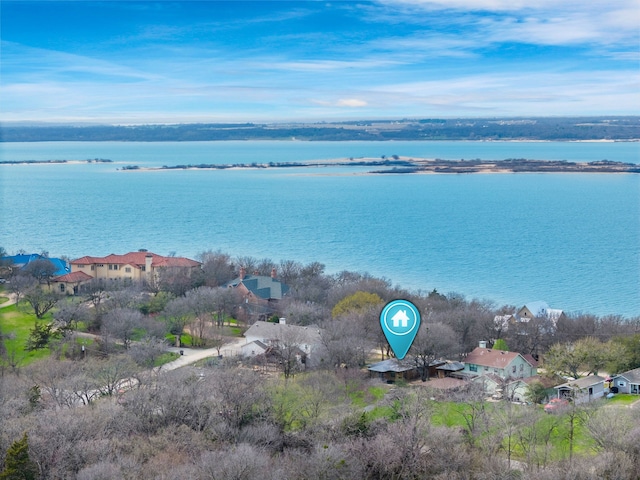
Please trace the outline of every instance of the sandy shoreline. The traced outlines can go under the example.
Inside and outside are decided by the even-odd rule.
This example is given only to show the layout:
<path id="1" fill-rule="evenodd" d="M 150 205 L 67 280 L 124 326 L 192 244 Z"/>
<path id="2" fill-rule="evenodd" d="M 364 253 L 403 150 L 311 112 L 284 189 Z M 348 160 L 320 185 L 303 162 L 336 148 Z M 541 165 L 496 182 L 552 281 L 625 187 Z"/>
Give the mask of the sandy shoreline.
<path id="1" fill-rule="evenodd" d="M 640 173 L 640 165 L 618 162 L 605 161 L 587 162 L 576 162 L 545 160 L 509 159 L 499 161 L 471 160 L 446 160 L 431 158 L 419 158 L 395 156 L 391 159 L 387 158 L 339 158 L 299 162 L 267 163 L 263 164 L 189 165 L 178 165 L 170 167 L 146 167 L 132 166 L 119 169 L 125 171 L 160 171 L 183 170 L 211 170 L 276 169 L 285 170 L 295 168 L 352 167 L 373 168 L 368 172 L 352 172 L 348 174 L 413 174 L 476 173 L 485 174 L 494 173 Z"/>
<path id="2" fill-rule="evenodd" d="M 355 167 L 372 168 L 366 172 L 343 172 L 346 175 L 387 174 L 457 174 L 468 173 L 481 174 L 514 173 L 640 173 L 640 165 L 636 164 L 610 161 L 576 162 L 549 160 L 516 159 L 494 160 L 446 160 L 435 158 L 419 158 L 394 155 L 390 158 L 386 157 L 333 158 L 294 162 L 279 162 L 240 164 L 197 164 L 151 167 L 135 165 L 96 159 L 82 160 L 62 160 L 1 162 L 0 165 L 66 165 L 89 164 L 113 164 L 118 171 L 136 171 L 153 172 L 183 170 L 243 170 L 278 169 L 283 171 L 304 168 Z M 333 172 L 329 175 L 340 175 L 340 172 Z M 322 175 L 319 171 L 313 173 Z"/>

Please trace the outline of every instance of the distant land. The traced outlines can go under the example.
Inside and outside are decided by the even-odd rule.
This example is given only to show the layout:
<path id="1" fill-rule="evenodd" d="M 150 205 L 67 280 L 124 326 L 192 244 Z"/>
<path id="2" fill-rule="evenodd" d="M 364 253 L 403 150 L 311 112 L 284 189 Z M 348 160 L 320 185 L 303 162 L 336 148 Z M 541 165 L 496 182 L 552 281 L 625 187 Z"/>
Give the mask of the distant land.
<path id="1" fill-rule="evenodd" d="M 446 140 L 465 141 L 636 141 L 640 139 L 640 116 L 591 117 L 492 118 L 369 120 L 334 122 L 302 123 L 237 123 L 134 125 L 72 125 L 42 124 L 32 125 L 11 123 L 0 124 L 0 142 L 79 141 L 137 141 L 146 142 L 181 141 L 264 140 L 336 141 Z"/>
<path id="2" fill-rule="evenodd" d="M 390 159 L 385 157 L 380 159 L 362 158 L 339 159 L 322 161 L 296 162 L 279 162 L 240 164 L 210 164 L 180 165 L 156 167 L 142 167 L 135 165 L 122 166 L 119 170 L 145 170 L 149 171 L 162 170 L 191 169 L 220 169 L 317 167 L 351 167 L 355 166 L 370 167 L 383 167 L 369 172 L 375 174 L 451 173 L 524 173 L 528 172 L 579 173 L 640 173 L 640 166 L 635 164 L 604 160 L 591 162 L 576 162 L 518 159 L 506 159 L 502 161 L 469 160 L 417 159 L 393 155 Z"/>

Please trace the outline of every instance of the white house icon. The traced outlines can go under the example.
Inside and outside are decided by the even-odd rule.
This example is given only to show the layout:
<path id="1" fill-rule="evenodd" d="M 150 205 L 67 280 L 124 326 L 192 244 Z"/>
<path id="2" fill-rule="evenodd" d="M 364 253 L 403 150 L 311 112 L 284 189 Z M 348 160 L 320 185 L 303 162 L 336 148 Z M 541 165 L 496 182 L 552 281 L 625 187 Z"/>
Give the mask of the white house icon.
<path id="1" fill-rule="evenodd" d="M 401 327 L 405 328 L 408 326 L 408 322 L 409 318 L 406 313 L 406 310 L 399 310 L 391 319 L 393 322 L 393 327 Z"/>

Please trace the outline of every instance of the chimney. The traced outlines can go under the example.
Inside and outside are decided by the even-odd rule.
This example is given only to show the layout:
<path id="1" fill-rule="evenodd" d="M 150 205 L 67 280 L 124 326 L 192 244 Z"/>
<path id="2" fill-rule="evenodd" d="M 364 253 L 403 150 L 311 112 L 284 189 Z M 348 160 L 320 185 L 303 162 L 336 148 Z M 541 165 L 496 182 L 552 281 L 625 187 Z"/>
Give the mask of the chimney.
<path id="1" fill-rule="evenodd" d="M 151 274 L 151 265 L 152 267 L 153 256 L 150 254 L 146 254 L 145 257 L 145 271 L 147 274 Z"/>
<path id="2" fill-rule="evenodd" d="M 485 341 L 480 341 L 479 343 L 479 347 L 482 348 L 487 348 L 487 342 Z"/>
<path id="3" fill-rule="evenodd" d="M 246 270 L 245 267 L 241 267 L 240 269 L 239 276 L 240 280 L 243 280 L 246 274 Z"/>
<path id="4" fill-rule="evenodd" d="M 274 268 L 272 268 L 271 273 L 271 278 L 275 280 L 277 275 L 276 269 Z"/>

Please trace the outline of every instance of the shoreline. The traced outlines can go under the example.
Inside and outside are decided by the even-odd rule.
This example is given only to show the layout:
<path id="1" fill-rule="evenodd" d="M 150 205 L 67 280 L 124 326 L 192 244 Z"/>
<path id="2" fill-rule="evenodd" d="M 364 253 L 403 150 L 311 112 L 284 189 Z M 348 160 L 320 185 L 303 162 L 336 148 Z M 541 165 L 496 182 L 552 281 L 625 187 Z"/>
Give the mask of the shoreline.
<path id="1" fill-rule="evenodd" d="M 340 158 L 299 162 L 266 163 L 262 164 L 216 164 L 182 165 L 155 167 L 125 166 L 117 170 L 124 171 L 157 171 L 180 170 L 213 170 L 274 169 L 344 167 L 371 167 L 377 169 L 359 174 L 447 174 L 478 173 L 482 174 L 497 173 L 640 173 L 640 165 L 636 164 L 609 161 L 605 160 L 590 162 L 576 162 L 545 160 L 511 159 L 499 160 L 447 160 L 427 158 L 418 158 L 394 156 L 394 159 L 358 158 Z"/>
<path id="2" fill-rule="evenodd" d="M 125 165 L 116 168 L 117 171 L 141 171 L 145 172 L 179 170 L 245 170 L 276 169 L 285 170 L 295 168 L 354 167 L 371 168 L 369 172 L 360 172 L 356 174 L 391 174 L 395 175 L 418 174 L 468 174 L 477 173 L 481 174 L 514 173 L 640 173 L 640 164 L 603 160 L 588 162 L 574 162 L 562 160 L 537 160 L 521 158 L 517 159 L 489 160 L 475 159 L 447 160 L 436 158 L 419 158 L 394 155 L 390 158 L 384 157 L 335 158 L 331 159 L 285 162 L 218 164 L 181 164 L 170 166 L 165 165 L 160 167 L 153 166 Z M 120 164 L 109 159 L 96 159 L 82 160 L 33 160 L 0 162 L 0 165 L 41 165 Z"/>

